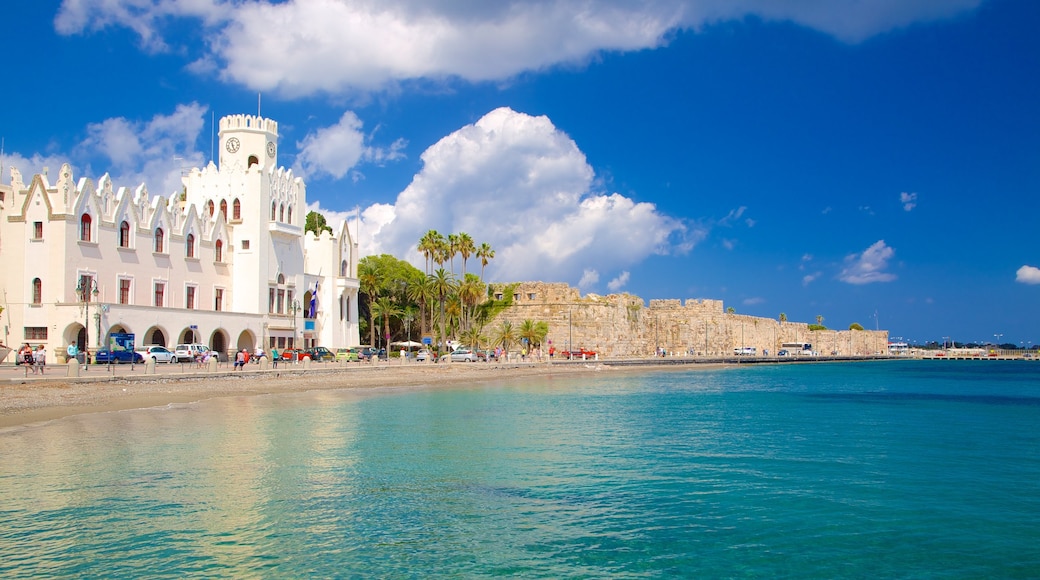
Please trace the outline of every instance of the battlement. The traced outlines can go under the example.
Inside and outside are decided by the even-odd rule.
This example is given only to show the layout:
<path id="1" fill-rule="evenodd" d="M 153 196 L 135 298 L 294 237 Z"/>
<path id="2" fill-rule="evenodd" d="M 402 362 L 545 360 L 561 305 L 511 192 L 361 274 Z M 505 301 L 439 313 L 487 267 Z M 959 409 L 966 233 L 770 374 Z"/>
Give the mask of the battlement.
<path id="1" fill-rule="evenodd" d="M 242 129 L 267 132 L 277 135 L 277 122 L 273 120 L 251 115 L 238 114 L 222 117 L 219 122 L 220 132 L 222 133 L 228 130 L 242 130 Z"/>

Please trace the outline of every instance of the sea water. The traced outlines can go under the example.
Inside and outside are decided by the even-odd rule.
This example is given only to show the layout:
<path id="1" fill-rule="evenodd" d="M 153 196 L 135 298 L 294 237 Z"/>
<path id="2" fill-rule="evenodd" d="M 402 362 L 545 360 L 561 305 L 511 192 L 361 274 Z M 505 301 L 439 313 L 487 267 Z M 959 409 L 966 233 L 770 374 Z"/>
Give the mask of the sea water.
<path id="1" fill-rule="evenodd" d="M 156 409 L 86 415 L 0 432 L 0 577 L 264 577 L 480 577 L 510 575 L 551 578 L 734 577 L 1040 577 L 1040 364 L 1014 361 L 895 361 L 890 362 L 761 366 L 707 370 L 630 373 L 604 372 L 426 389 L 346 390 L 222 399 Z"/>

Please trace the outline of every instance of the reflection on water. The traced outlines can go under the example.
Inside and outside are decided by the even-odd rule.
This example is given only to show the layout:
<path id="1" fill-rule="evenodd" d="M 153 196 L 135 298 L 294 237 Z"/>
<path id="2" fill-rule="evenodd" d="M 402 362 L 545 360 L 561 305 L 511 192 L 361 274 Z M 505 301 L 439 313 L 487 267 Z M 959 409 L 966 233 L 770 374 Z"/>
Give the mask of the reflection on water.
<path id="1" fill-rule="evenodd" d="M 220 399 L 165 408 L 81 416 L 0 433 L 0 576 L 201 577 L 484 576 L 492 575 L 621 577 L 666 576 L 904 576 L 958 570 L 969 576 L 1025 576 L 1040 568 L 1040 461 L 1039 406 L 1025 402 L 1040 397 L 1040 373 L 992 364 L 982 375 L 899 365 L 827 365 L 543 380 L 433 390 L 341 391 Z"/>

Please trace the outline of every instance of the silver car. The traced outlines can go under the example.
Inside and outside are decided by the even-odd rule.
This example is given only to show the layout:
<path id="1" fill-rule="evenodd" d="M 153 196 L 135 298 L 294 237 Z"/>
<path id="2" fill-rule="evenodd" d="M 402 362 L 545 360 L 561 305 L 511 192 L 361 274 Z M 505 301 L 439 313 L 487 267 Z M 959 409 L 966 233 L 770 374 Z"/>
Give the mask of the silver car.
<path id="1" fill-rule="evenodd" d="M 172 363 L 176 362 L 176 355 L 165 347 L 157 345 L 154 345 L 142 350 L 137 351 L 143 358 L 146 362 L 150 358 L 156 363 Z"/>
<path id="2" fill-rule="evenodd" d="M 476 362 L 478 359 L 478 355 L 473 351 L 467 348 L 460 348 L 449 354 L 442 355 L 440 360 L 445 361 L 450 357 L 451 362 Z"/>

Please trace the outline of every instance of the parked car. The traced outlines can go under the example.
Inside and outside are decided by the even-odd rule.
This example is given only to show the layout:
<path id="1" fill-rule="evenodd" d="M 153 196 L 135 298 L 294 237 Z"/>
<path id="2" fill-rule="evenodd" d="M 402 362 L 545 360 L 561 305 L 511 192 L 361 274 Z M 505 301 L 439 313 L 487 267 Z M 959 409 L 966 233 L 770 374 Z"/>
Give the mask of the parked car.
<path id="1" fill-rule="evenodd" d="M 192 343 L 187 344 L 177 344 L 174 350 L 174 352 L 177 362 L 191 362 L 195 360 L 201 355 L 210 350 L 208 346 L 202 344 Z"/>
<path id="2" fill-rule="evenodd" d="M 317 346 L 305 352 L 305 356 L 310 356 L 312 360 L 316 362 L 325 361 L 336 361 L 336 355 L 327 348 L 323 346 Z"/>
<path id="3" fill-rule="evenodd" d="M 172 363 L 176 362 L 176 354 L 163 346 L 157 345 L 152 345 L 136 352 L 141 355 L 143 360 L 150 358 L 157 363 Z"/>
<path id="4" fill-rule="evenodd" d="M 301 361 L 306 354 L 307 356 L 307 351 L 300 349 L 294 349 L 288 348 L 281 351 L 280 357 L 283 362 Z"/>
<path id="5" fill-rule="evenodd" d="M 487 349 L 483 350 L 479 350 L 475 351 L 478 358 L 478 360 L 485 362 L 492 361 L 497 361 L 498 359 L 495 355 L 495 351 L 491 349 Z"/>
<path id="6" fill-rule="evenodd" d="M 143 363 L 144 359 L 142 355 L 134 351 L 126 350 L 111 350 L 107 349 L 99 349 L 95 354 L 95 364 L 130 363 Z"/>
<path id="7" fill-rule="evenodd" d="M 378 360 L 387 360 L 387 353 L 386 349 L 382 348 L 377 349 L 371 346 L 361 347 L 360 356 L 362 360 L 372 360 L 374 357 Z"/>
<path id="8" fill-rule="evenodd" d="M 777 352 L 778 357 L 786 357 L 790 356 L 790 354 L 788 350 L 784 349 Z"/>
<path id="9" fill-rule="evenodd" d="M 596 352 L 587 350 L 583 348 L 577 349 L 579 350 L 563 351 L 559 353 L 563 358 L 570 359 L 581 359 L 583 358 L 588 359 L 595 358 Z"/>
<path id="10" fill-rule="evenodd" d="M 338 361 L 342 361 L 355 362 L 359 360 L 358 353 L 357 349 L 353 348 L 340 348 L 336 350 L 335 359 Z"/>
<path id="11" fill-rule="evenodd" d="M 432 360 L 432 356 L 431 352 L 427 349 L 421 349 L 415 353 L 415 360 L 418 362 L 423 362 L 427 361 Z"/>
<path id="12" fill-rule="evenodd" d="M 461 347 L 450 353 L 441 356 L 441 361 L 445 361 L 449 359 L 450 356 L 450 362 L 476 362 L 478 359 L 478 355 L 472 349 Z"/>

